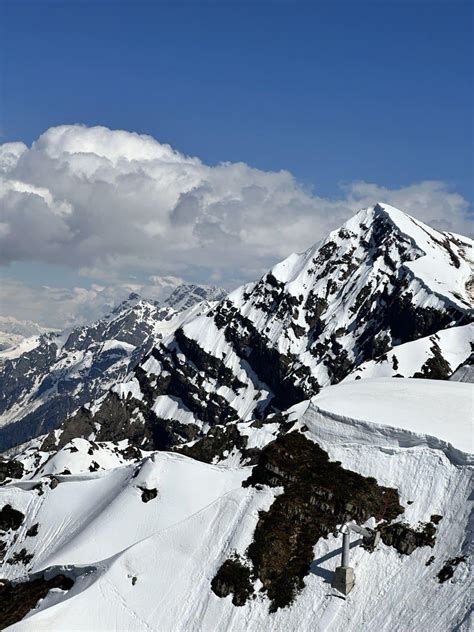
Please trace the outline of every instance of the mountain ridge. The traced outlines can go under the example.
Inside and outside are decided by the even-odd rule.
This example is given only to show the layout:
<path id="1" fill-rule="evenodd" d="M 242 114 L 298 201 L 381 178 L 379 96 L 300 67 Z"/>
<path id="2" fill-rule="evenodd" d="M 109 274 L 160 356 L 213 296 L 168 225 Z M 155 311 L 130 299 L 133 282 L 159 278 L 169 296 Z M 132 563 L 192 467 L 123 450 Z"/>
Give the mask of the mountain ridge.
<path id="1" fill-rule="evenodd" d="M 146 301 L 137 294 L 132 293 L 104 317 L 90 324 L 66 329 L 61 333 L 50 332 L 22 341 L 17 348 L 0 353 L 0 450 L 56 428 L 69 415 L 113 386 L 152 348 L 153 342 L 165 335 L 180 323 L 208 305 L 207 296 L 212 300 L 223 295 L 223 291 L 215 287 L 207 288 L 185 283 L 182 287 L 175 288 L 162 303 Z"/>
<path id="2" fill-rule="evenodd" d="M 473 336 L 469 240 L 438 233 L 396 210 L 375 207 L 363 210 L 325 240 L 300 255 L 292 255 L 254 282 L 239 288 L 218 302 L 202 303 L 158 323 L 162 338 L 150 336 L 150 348 L 137 363 L 53 430 L 11 450 L 0 463 L 0 550 L 1 586 L 11 605 L 0 617 L 15 632 L 31 629 L 60 632 L 78 625 L 95 631 L 120 626 L 168 632 L 178 629 L 301 630 L 344 632 L 417 629 L 469 631 L 472 562 L 470 494 L 473 462 L 469 416 L 472 407 L 470 377 Z M 372 538 L 350 542 L 350 565 L 356 576 L 355 586 L 345 597 L 329 586 L 339 563 L 342 525 L 363 525 Z M 111 329 L 130 306 L 103 325 L 99 348 L 118 349 Z M 90 349 L 94 328 L 75 334 L 74 351 Z M 417 239 L 394 227 L 393 218 L 416 233 Z M 148 322 L 144 305 L 134 324 Z M 132 310 L 141 305 L 138 297 L 131 297 Z"/>
<path id="3" fill-rule="evenodd" d="M 77 427 L 103 426 L 102 439 L 107 437 L 105 429 L 114 415 L 123 421 L 121 438 L 125 438 L 132 425 L 134 436 L 141 427 L 149 447 L 168 448 L 204 435 L 215 426 L 255 419 L 264 419 L 314 395 L 324 386 L 363 376 L 365 364 L 372 363 L 371 375 L 400 375 L 446 379 L 469 357 L 472 338 L 472 312 L 466 287 L 471 277 L 471 240 L 435 231 L 395 209 L 376 205 L 360 212 L 318 244 L 299 255 L 292 255 L 274 267 L 258 281 L 240 287 L 210 308 L 176 328 L 169 337 L 158 342 L 122 385 L 88 410 L 80 411 L 74 421 Z M 436 337 L 441 330 L 449 333 L 452 349 L 448 354 L 453 366 L 445 358 Z M 400 374 L 396 367 L 412 355 L 409 366 Z M 383 369 L 389 352 L 393 371 Z M 394 231 L 394 216 L 404 231 Z M 416 242 L 410 230 L 422 241 L 423 249 Z"/>

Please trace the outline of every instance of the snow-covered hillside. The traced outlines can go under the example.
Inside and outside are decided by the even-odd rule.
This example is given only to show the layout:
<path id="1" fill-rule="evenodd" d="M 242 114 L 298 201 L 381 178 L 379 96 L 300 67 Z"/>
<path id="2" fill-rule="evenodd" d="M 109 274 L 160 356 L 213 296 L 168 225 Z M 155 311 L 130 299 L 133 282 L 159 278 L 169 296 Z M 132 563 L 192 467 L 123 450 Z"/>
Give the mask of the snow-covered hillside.
<path id="1" fill-rule="evenodd" d="M 0 451 L 55 428 L 78 408 L 107 391 L 118 382 L 148 353 L 156 342 L 167 336 L 189 319 L 208 309 L 213 300 L 222 298 L 223 292 L 214 287 L 206 288 L 190 284 L 177 287 L 163 303 L 150 303 L 133 294 L 105 317 L 94 323 L 58 333 L 48 333 L 24 339 L 18 346 L 0 353 Z"/>
<path id="2" fill-rule="evenodd" d="M 397 379 L 360 381 L 331 387 L 312 400 L 300 403 L 287 412 L 287 427 L 277 442 L 270 437 L 255 467 L 232 465 L 228 459 L 212 466 L 176 453 L 127 451 L 127 442 L 96 444 L 80 438 L 72 441 L 46 463 L 44 453 L 36 451 L 36 472 L 31 449 L 18 458 L 25 466 L 24 476 L 0 486 L 0 505 L 12 508 L 0 516 L 14 526 L 3 532 L 4 558 L 0 573 L 7 580 L 23 581 L 28 577 L 46 582 L 59 573 L 73 579 L 73 587 L 51 589 L 23 619 L 9 627 L 9 631 L 119 630 L 155 632 L 241 630 L 406 632 L 410 630 L 440 632 L 470 629 L 469 573 L 472 568 L 469 515 L 472 468 L 460 442 L 453 460 L 445 440 L 446 431 L 461 437 L 469 385 L 445 382 L 440 396 L 438 381 Z M 373 552 L 364 549 L 354 535 L 350 559 L 356 575 L 356 586 L 345 599 L 329 586 L 335 567 L 340 563 L 341 537 L 331 532 L 312 541 L 302 582 L 290 603 L 270 613 L 269 583 L 263 566 L 256 566 L 249 549 L 269 514 L 286 498 L 292 477 L 299 478 L 298 453 L 293 450 L 293 463 L 287 477 L 284 459 L 265 484 L 242 482 L 262 474 L 261 466 L 279 453 L 273 449 L 299 436 L 302 448 L 329 454 L 333 470 L 343 476 L 356 477 L 347 489 L 339 489 L 339 478 L 327 475 L 311 491 L 319 511 L 311 516 L 324 527 L 332 508 L 330 493 L 343 493 L 344 516 L 359 515 L 356 483 L 372 486 L 372 497 L 390 487 L 397 500 L 391 524 L 404 525 L 400 533 L 388 524 L 369 516 L 363 522 L 381 531 L 383 539 Z M 265 542 L 276 572 L 291 572 L 281 556 L 281 542 L 295 541 L 297 556 L 307 543 L 300 536 L 298 515 L 291 514 L 282 534 L 277 528 Z M 251 569 L 250 588 L 255 593 L 238 606 L 232 600 L 240 585 L 216 584 L 215 579 L 226 560 L 240 559 L 245 568 Z M 403 415 L 382 414 L 381 395 L 393 405 L 403 393 Z M 23 585 L 23 604 L 31 601 L 32 583 L 8 584 L 14 603 Z M 248 435 L 258 435 L 262 428 L 241 426 Z M 317 476 L 317 466 L 307 463 L 307 475 Z M 439 423 L 428 438 L 426 431 L 435 417 Z M 229 589 L 227 598 L 217 595 Z M 464 402 L 459 409 L 451 402 Z"/>
<path id="3" fill-rule="evenodd" d="M 472 383 L 472 242 L 464 237 L 438 232 L 392 207 L 380 204 L 362 211 L 307 252 L 289 257 L 254 283 L 247 284 L 218 301 L 194 303 L 200 291 L 175 296 L 165 309 L 134 298 L 94 325 L 64 335 L 35 338 L 3 362 L 10 375 L 6 415 L 42 412 L 32 432 L 23 420 L 5 427 L 11 448 L 0 461 L 0 625 L 12 632 L 125 630 L 131 632 L 311 631 L 322 632 L 467 632 L 472 629 L 469 582 L 472 566 L 473 400 Z M 356 576 L 355 586 L 346 597 L 331 587 L 335 568 L 341 563 L 341 527 L 349 522 L 370 529 L 363 541 L 353 533 L 349 559 Z M 51 426 L 52 403 L 62 393 L 74 393 L 73 414 Z"/>
<path id="4" fill-rule="evenodd" d="M 31 321 L 19 320 L 12 317 L 0 316 L 0 352 L 9 350 L 18 345 L 25 339 L 34 336 L 38 336 L 48 331 L 48 329 L 37 324 Z"/>
<path id="5" fill-rule="evenodd" d="M 363 363 L 354 370 L 344 381 L 350 381 L 355 379 L 377 377 L 424 377 L 436 379 L 448 379 L 460 367 L 465 363 L 472 353 L 474 345 L 474 323 L 467 325 L 441 330 L 430 336 L 402 344 L 375 359 Z"/>
<path id="6" fill-rule="evenodd" d="M 171 336 L 157 344 L 121 386 L 90 412 L 81 411 L 73 424 L 80 432 L 90 432 L 118 416 L 123 420 L 122 439 L 130 436 L 130 425 L 153 437 L 151 446 L 163 448 L 206 434 L 211 426 L 266 417 L 270 413 L 283 410 L 319 392 L 324 386 L 361 377 L 399 376 L 447 379 L 470 356 L 473 337 L 471 300 L 472 276 L 472 240 L 436 231 L 391 206 L 379 205 L 363 210 L 304 254 L 290 256 L 257 281 L 237 289 L 216 305 L 176 329 Z"/>

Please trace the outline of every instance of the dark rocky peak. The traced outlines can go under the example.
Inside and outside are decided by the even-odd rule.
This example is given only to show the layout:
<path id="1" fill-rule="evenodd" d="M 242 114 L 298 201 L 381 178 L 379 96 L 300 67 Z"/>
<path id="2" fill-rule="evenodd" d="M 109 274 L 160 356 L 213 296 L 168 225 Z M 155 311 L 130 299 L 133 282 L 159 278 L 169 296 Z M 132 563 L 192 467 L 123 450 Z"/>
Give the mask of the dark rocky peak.
<path id="1" fill-rule="evenodd" d="M 399 345 L 432 335 L 440 330 L 465 323 L 470 317 L 466 286 L 470 273 L 467 257 L 469 240 L 440 233 L 392 207 L 380 204 L 361 211 L 317 245 L 300 254 L 294 254 L 275 266 L 258 281 L 239 288 L 197 316 L 186 321 L 165 339 L 159 341 L 136 367 L 123 388 L 115 389 L 113 408 L 124 406 L 126 422 L 147 428 L 154 447 L 168 447 L 204 436 L 213 427 L 265 418 L 313 396 L 324 386 L 340 382 L 363 363 L 380 358 Z M 188 288 L 190 297 L 204 297 L 202 289 Z M 178 288 L 172 295 L 177 302 L 185 288 Z M 420 370 L 426 358 L 420 356 Z"/>
<path id="2" fill-rule="evenodd" d="M 213 296 L 221 290 L 182 286 L 180 303 L 176 301 L 174 306 L 152 303 L 133 293 L 106 316 L 90 324 L 77 327 L 59 334 L 53 333 L 43 334 L 33 348 L 0 364 L 0 415 L 4 415 L 5 425 L 0 424 L 0 451 L 55 428 L 81 406 L 103 395 L 112 385 L 121 382 L 162 337 L 172 332 L 174 319 L 180 320 L 179 311 L 188 307 L 185 296 L 191 295 L 191 304 L 198 312 L 202 294 Z M 203 309 L 207 309 L 207 303 L 203 303 Z"/>
<path id="3" fill-rule="evenodd" d="M 210 302 L 222 300 L 226 294 L 224 290 L 216 286 L 203 286 L 187 283 L 177 287 L 163 303 L 168 306 L 179 311 L 190 308 L 197 303 L 202 301 L 206 301 Z"/>

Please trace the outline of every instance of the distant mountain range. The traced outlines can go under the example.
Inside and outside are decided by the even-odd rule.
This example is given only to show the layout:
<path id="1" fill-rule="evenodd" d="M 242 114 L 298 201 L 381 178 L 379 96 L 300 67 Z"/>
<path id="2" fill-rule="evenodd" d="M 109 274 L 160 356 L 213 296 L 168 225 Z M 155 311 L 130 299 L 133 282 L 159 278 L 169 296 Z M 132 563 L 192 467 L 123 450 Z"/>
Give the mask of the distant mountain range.
<path id="1" fill-rule="evenodd" d="M 43 327 L 34 322 L 25 320 L 19 320 L 13 317 L 0 316 L 0 352 L 14 347 L 18 345 L 26 338 L 42 334 L 51 330 L 49 328 Z"/>
<path id="2" fill-rule="evenodd" d="M 0 451 L 56 428 L 81 406 L 100 396 L 127 375 L 161 338 L 165 337 L 180 324 L 208 307 L 211 302 L 222 298 L 226 294 L 216 286 L 208 288 L 190 284 L 179 285 L 162 303 L 145 301 L 133 293 L 107 316 L 93 323 L 60 332 L 41 333 L 23 340 L 15 347 L 0 353 Z"/>

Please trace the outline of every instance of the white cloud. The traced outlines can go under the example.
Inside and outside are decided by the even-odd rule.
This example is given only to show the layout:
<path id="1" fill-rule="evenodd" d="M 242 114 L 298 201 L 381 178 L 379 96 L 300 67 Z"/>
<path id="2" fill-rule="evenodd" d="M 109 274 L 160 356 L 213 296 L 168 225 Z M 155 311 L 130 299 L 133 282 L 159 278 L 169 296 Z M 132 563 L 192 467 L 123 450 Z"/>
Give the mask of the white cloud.
<path id="1" fill-rule="evenodd" d="M 276 261 L 294 251 L 301 251 L 322 237 L 360 208 L 381 201 L 386 201 L 437 227 L 463 232 L 468 231 L 467 202 L 460 195 L 450 192 L 443 183 L 427 181 L 393 190 L 365 182 L 351 183 L 342 189 L 340 199 L 324 199 L 305 189 L 288 171 L 266 172 L 252 168 L 244 163 L 225 163 L 212 167 L 180 153 L 148 136 L 98 127 L 91 128 L 76 125 L 50 128 L 29 148 L 20 142 L 0 145 L 0 262 L 24 261 L 65 265 L 84 272 L 95 270 L 94 277 L 123 276 L 131 271 L 145 274 L 175 274 L 190 280 L 213 279 L 229 287 L 257 276 Z M 72 303 L 81 304 L 79 291 Z"/>
<path id="2" fill-rule="evenodd" d="M 101 317 L 134 292 L 151 301 L 164 299 L 179 285 L 184 281 L 180 278 L 171 276 L 167 277 L 152 276 L 144 282 L 123 282 L 110 285 L 92 284 L 89 288 L 77 286 L 69 288 L 29 285 L 17 279 L 4 277 L 1 282 L 0 295 L 0 332 L 2 328 L 1 316 L 12 316 L 21 321 L 31 321 L 47 328 L 59 329 L 88 323 Z"/>

